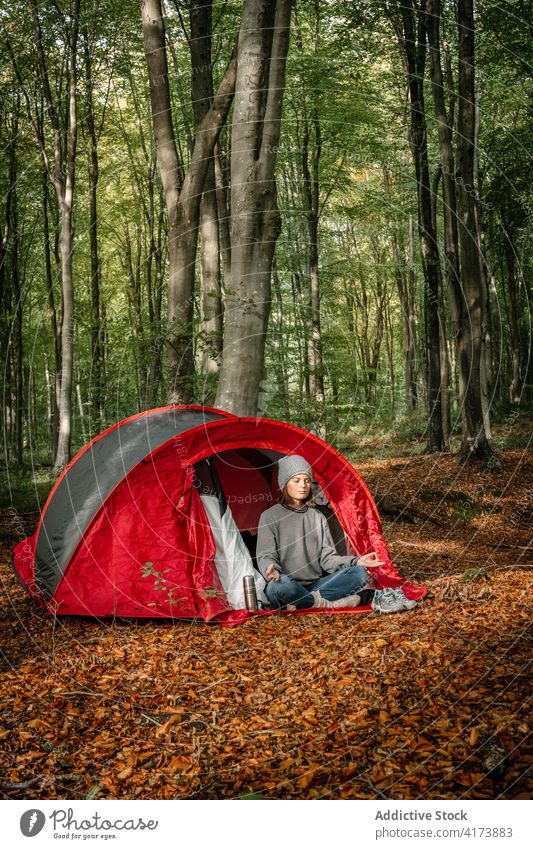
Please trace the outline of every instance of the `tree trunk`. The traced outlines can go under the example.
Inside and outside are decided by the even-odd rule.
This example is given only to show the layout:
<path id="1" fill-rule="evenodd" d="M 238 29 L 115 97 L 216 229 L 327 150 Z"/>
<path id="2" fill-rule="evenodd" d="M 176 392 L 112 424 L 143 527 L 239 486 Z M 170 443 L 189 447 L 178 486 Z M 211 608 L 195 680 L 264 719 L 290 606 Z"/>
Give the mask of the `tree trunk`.
<path id="1" fill-rule="evenodd" d="M 396 375 L 394 355 L 394 329 L 390 309 L 389 310 L 390 301 L 385 304 L 385 321 L 386 329 L 385 340 L 388 364 L 388 375 L 390 379 L 391 418 L 394 420 L 396 407 Z"/>
<path id="2" fill-rule="evenodd" d="M 54 135 L 54 162 L 50 163 L 42 135 L 34 124 L 40 145 L 43 162 L 56 193 L 60 215 L 60 227 L 59 244 L 61 268 L 62 319 L 61 326 L 61 376 L 59 396 L 59 426 L 57 448 L 53 470 L 58 473 L 66 466 L 70 458 L 72 418 L 72 377 L 73 361 L 74 305 L 72 269 L 73 243 L 73 209 L 77 139 L 77 59 L 80 0 L 76 0 L 65 26 L 65 49 L 67 53 L 67 79 L 65 104 L 55 101 L 50 84 L 36 0 L 31 1 L 37 58 L 43 93 Z M 14 62 L 18 78 L 22 83 L 15 57 Z M 27 92 L 22 85 L 26 99 L 29 104 Z M 65 114 L 61 116 L 62 108 Z"/>
<path id="3" fill-rule="evenodd" d="M 224 178 L 224 170 L 222 166 L 220 144 L 215 145 L 215 161 L 214 165 L 215 173 L 215 184 L 219 230 L 220 261 L 225 290 L 231 290 L 231 245 L 230 222 L 230 212 L 228 208 L 227 189 Z"/>
<path id="4" fill-rule="evenodd" d="M 287 370 L 287 352 L 284 344 L 283 329 L 283 297 L 281 289 L 281 284 L 278 273 L 275 259 L 274 258 L 272 270 L 272 279 L 277 311 L 276 321 L 273 330 L 273 348 L 274 368 L 280 401 L 282 406 L 283 416 L 286 421 L 290 420 L 289 388 Z"/>
<path id="5" fill-rule="evenodd" d="M 412 409 L 414 410 L 418 405 L 417 370 L 416 321 L 416 282 L 414 258 L 414 222 L 413 217 L 410 213 L 409 218 L 408 241 L 408 277 L 407 290 L 409 310 L 408 316 L 409 328 L 409 359 L 411 366 L 410 372 L 411 380 L 411 387 L 410 392 L 412 399 Z"/>
<path id="6" fill-rule="evenodd" d="M 68 46 L 68 63 L 67 82 L 68 88 L 66 150 L 63 149 L 59 116 L 59 109 L 54 102 L 49 81 L 36 2 L 32 0 L 32 7 L 38 60 L 45 98 L 54 131 L 54 171 L 49 165 L 46 152 L 43 148 L 43 159 L 55 188 L 61 217 L 61 229 L 59 240 L 61 259 L 61 300 L 62 304 L 61 339 L 61 381 L 59 395 L 59 428 L 54 469 L 56 473 L 65 468 L 70 458 L 72 419 L 72 373 L 74 357 L 74 294 L 72 278 L 73 222 L 74 187 L 76 171 L 76 151 L 78 131 L 77 116 L 77 59 L 80 1 L 75 1 L 66 32 L 66 42 Z"/>
<path id="7" fill-rule="evenodd" d="M 215 155 L 213 150 L 209 157 L 209 164 L 200 207 L 201 273 L 201 295 L 200 299 L 201 319 L 200 345 L 202 350 L 202 373 L 207 376 L 217 374 L 222 350 L 222 313 L 218 211 L 215 180 Z M 191 94 L 195 117 L 195 125 L 197 130 L 212 104 L 213 92 L 211 36 L 212 24 L 212 0 L 192 0 L 190 11 Z M 204 400 L 211 402 L 212 387 L 207 385 L 207 395 L 203 393 Z"/>
<path id="8" fill-rule="evenodd" d="M 459 60 L 458 136 L 458 168 L 459 174 L 457 200 L 463 291 L 467 320 L 462 321 L 458 347 L 459 365 L 461 370 L 464 389 L 464 405 L 463 439 L 459 455 L 461 461 L 487 458 L 492 453 L 485 431 L 481 393 L 482 315 L 482 285 L 476 221 L 474 173 L 475 99 L 475 72 L 473 0 L 458 0 Z"/>
<path id="9" fill-rule="evenodd" d="M 84 52 L 86 83 L 86 121 L 89 137 L 89 161 L 88 165 L 89 187 L 89 222 L 91 265 L 91 370 L 91 405 L 89 430 L 91 438 L 99 433 L 102 427 L 102 410 L 104 390 L 102 379 L 100 327 L 101 316 L 100 303 L 100 266 L 98 240 L 97 190 L 99 175 L 98 142 L 95 124 L 93 94 L 92 63 L 88 32 L 84 30 Z"/>
<path id="10" fill-rule="evenodd" d="M 194 365 L 192 332 L 196 250 L 198 233 L 200 204 L 211 154 L 232 102 L 236 75 L 236 61 L 232 58 L 210 107 L 197 130 L 190 166 L 185 177 L 181 179 L 172 119 L 165 33 L 160 0 L 142 0 L 142 18 L 145 54 L 148 71 L 153 125 L 158 163 L 164 188 L 168 219 L 169 279 L 168 300 L 168 365 L 167 398 L 169 403 L 188 403 L 192 397 L 194 381 Z"/>
<path id="11" fill-rule="evenodd" d="M 442 173 L 445 271 L 454 336 L 455 340 L 460 330 L 462 311 L 462 298 L 459 260 L 456 197 L 455 166 L 452 142 L 453 118 L 447 114 L 444 92 L 444 84 L 441 64 L 440 43 L 440 0 L 428 0 L 427 19 L 431 78 L 433 98 L 437 122 L 439 149 Z"/>
<path id="12" fill-rule="evenodd" d="M 441 372 L 442 390 L 441 394 L 442 402 L 441 406 L 442 418 L 443 436 L 445 448 L 448 450 L 451 432 L 451 415 L 450 392 L 450 371 L 447 346 L 446 319 L 443 294 L 441 291 L 441 296 L 439 302 L 439 326 L 440 330 L 439 341 L 440 370 Z"/>
<path id="13" fill-rule="evenodd" d="M 320 125 L 317 112 L 313 116 L 312 123 L 314 139 L 311 168 L 309 166 L 309 154 L 310 128 L 304 99 L 303 110 L 304 130 L 303 134 L 302 155 L 303 182 L 308 234 L 309 307 L 309 333 L 308 342 L 311 396 L 317 406 L 317 420 L 316 429 L 320 436 L 325 437 L 325 427 L 319 423 L 325 399 L 323 374 L 320 305 L 319 259 L 318 246 L 319 206 L 319 165 L 321 150 L 321 138 Z"/>
<path id="14" fill-rule="evenodd" d="M 455 166 L 452 142 L 453 126 L 452 110 L 454 101 L 451 101 L 449 113 L 446 107 L 440 45 L 441 0 L 428 0 L 427 11 L 427 24 L 432 92 L 437 123 L 443 198 L 444 265 L 451 316 L 454 344 L 456 344 L 462 323 L 462 297 L 460 273 L 456 199 Z M 448 444 L 451 430 L 451 414 L 449 392 L 449 371 L 446 338 L 446 318 L 441 295 L 439 299 L 439 309 L 441 332 L 440 357 L 443 389 L 442 396 L 442 413 L 445 444 Z"/>
<path id="15" fill-rule="evenodd" d="M 494 404 L 497 404 L 500 399 L 501 388 L 500 371 L 499 365 L 501 358 L 501 340 L 500 327 L 498 319 L 499 312 L 498 297 L 495 272 L 491 272 L 488 280 L 489 300 L 489 319 L 491 330 L 491 373 L 493 376 L 492 395 Z"/>
<path id="16" fill-rule="evenodd" d="M 519 313 L 517 278 L 515 256 L 515 248 L 510 227 L 506 227 L 504 231 L 504 252 L 507 274 L 507 288 L 509 296 L 510 313 L 509 317 L 510 331 L 511 366 L 511 378 L 509 392 L 509 399 L 511 403 L 517 404 L 521 402 L 522 388 L 522 378 L 521 371 L 520 348 Z"/>
<path id="17" fill-rule="evenodd" d="M 45 168 L 42 173 L 42 202 L 44 247 L 48 309 L 51 327 L 54 350 L 54 389 L 51 401 L 50 436 L 50 449 L 52 460 L 56 457 L 59 426 L 59 401 L 61 365 L 61 338 L 58 326 L 54 294 L 54 285 L 52 269 L 50 246 L 50 232 L 48 212 L 48 176 Z"/>
<path id="18" fill-rule="evenodd" d="M 11 228 L 12 233 L 11 246 L 11 275 L 13 291 L 14 320 L 13 337 L 13 348 L 15 368 L 15 415 L 14 419 L 15 453 L 16 462 L 19 468 L 23 468 L 23 448 L 24 396 L 23 331 L 22 297 L 20 281 L 20 268 L 19 263 L 20 249 L 18 212 L 17 183 L 16 150 L 15 141 L 11 147 L 11 155 L 13 159 L 13 167 L 10 171 L 14 181 L 11 208 Z"/>
<path id="19" fill-rule="evenodd" d="M 20 276 L 20 252 L 18 212 L 17 174 L 18 170 L 17 145 L 19 134 L 20 96 L 14 98 L 13 119 L 10 127 L 6 146 L 7 162 L 7 182 L 5 198 L 5 217 L 3 231 L 0 238 L 0 340 L 3 369 L 4 397 L 7 403 L 3 404 L 6 448 L 7 455 L 6 460 L 12 455 L 20 469 L 23 465 L 23 408 L 24 404 L 23 385 L 23 321 Z"/>
<path id="20" fill-rule="evenodd" d="M 159 192 L 159 212 L 157 218 L 157 229 L 154 234 L 155 290 L 153 300 L 153 324 L 150 369 L 147 404 L 150 409 L 157 405 L 158 390 L 162 377 L 162 357 L 164 341 L 161 331 L 162 298 L 163 282 L 163 235 L 164 199 Z"/>
<path id="21" fill-rule="evenodd" d="M 222 351 L 223 315 L 221 292 L 218 212 L 214 176 L 214 167 L 211 163 L 207 176 L 202 199 L 200 216 L 201 258 L 201 334 L 202 356 L 202 373 L 207 376 L 218 373 L 220 356 Z"/>
<path id="22" fill-rule="evenodd" d="M 72 403 L 72 385 L 74 318 L 74 306 L 72 272 L 73 230 L 72 232 L 72 193 L 73 186 L 66 192 L 61 215 L 61 234 L 60 238 L 61 264 L 62 314 L 61 339 L 61 374 L 59 408 L 59 426 L 57 450 L 54 465 L 54 472 L 61 472 L 69 462 L 71 449 Z"/>
<path id="23" fill-rule="evenodd" d="M 133 247 L 128 225 L 126 224 L 125 233 L 126 263 L 131 292 L 133 311 L 133 322 L 137 346 L 137 374 L 139 409 L 143 409 L 146 404 L 147 382 L 147 349 L 143 318 L 141 283 L 141 234 L 139 225 L 137 229 L 135 251 Z"/>
<path id="24" fill-rule="evenodd" d="M 394 277 L 400 303 L 404 348 L 405 396 L 405 405 L 408 412 L 412 412 L 416 408 L 417 402 L 416 373 L 415 300 L 414 271 L 414 260 L 408 262 L 408 277 L 406 273 L 404 248 L 400 249 L 399 236 L 396 223 L 391 220 L 391 238 L 394 267 Z M 413 225 L 412 216 L 409 216 L 409 258 L 412 252 L 413 232 Z M 383 170 L 384 187 L 390 195 L 390 177 L 386 165 Z"/>
<path id="25" fill-rule="evenodd" d="M 265 339 L 270 305 L 271 269 L 275 246 L 281 227 L 274 174 L 277 154 L 289 35 L 291 4 L 289 0 L 245 0 L 239 37 L 239 62 L 232 133 L 231 177 L 232 251 L 231 258 L 232 294 L 227 297 L 225 334 L 219 383 L 216 402 L 219 407 L 240 415 L 255 415 L 263 371 Z"/>
<path id="26" fill-rule="evenodd" d="M 439 354 L 439 329 L 438 312 L 440 281 L 440 266 L 436 233 L 432 223 L 431 200 L 424 94 L 423 87 L 426 52 L 426 39 L 425 16 L 423 9 L 418 14 L 417 30 L 415 34 L 415 20 L 412 0 L 403 0 L 401 7 L 402 30 L 398 32 L 408 82 L 410 102 L 410 125 L 409 138 L 416 174 L 418 197 L 418 221 L 425 286 L 427 363 L 428 451 L 439 451 L 445 449 L 442 428 L 440 359 Z"/>

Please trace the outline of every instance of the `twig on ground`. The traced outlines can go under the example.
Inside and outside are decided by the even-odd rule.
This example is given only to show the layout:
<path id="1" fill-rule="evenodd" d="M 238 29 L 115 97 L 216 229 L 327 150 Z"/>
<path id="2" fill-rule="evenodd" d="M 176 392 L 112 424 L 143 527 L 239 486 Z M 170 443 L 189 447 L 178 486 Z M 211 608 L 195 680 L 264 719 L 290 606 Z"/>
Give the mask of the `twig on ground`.
<path id="1" fill-rule="evenodd" d="M 7 790 L 25 790 L 41 782 L 45 782 L 50 783 L 57 780 L 62 781 L 69 781 L 79 779 L 83 777 L 79 772 L 78 774 L 48 775 L 41 774 L 25 781 L 21 782 L 12 782 L 4 779 L 0 779 L 0 786 Z"/>

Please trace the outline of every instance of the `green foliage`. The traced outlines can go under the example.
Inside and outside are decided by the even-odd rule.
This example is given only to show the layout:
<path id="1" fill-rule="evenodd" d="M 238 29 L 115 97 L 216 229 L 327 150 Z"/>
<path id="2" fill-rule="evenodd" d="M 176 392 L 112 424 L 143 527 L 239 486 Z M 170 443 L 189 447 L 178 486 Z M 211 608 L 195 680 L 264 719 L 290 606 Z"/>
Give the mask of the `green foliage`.
<path id="1" fill-rule="evenodd" d="M 489 575 L 486 569 L 482 567 L 473 567 L 466 570 L 463 574 L 462 579 L 462 583 L 477 583 L 485 580 L 489 580 Z"/>
<path id="2" fill-rule="evenodd" d="M 171 570 L 169 568 L 160 570 L 155 569 L 152 562 L 146 562 L 142 568 L 141 573 L 143 578 L 154 577 L 154 589 L 159 592 L 163 592 L 167 597 L 169 605 L 175 605 L 186 600 L 186 597 L 175 597 L 175 594 L 179 588 L 173 585 L 163 576 Z M 157 606 L 155 602 L 147 604 L 149 606 Z"/>
<path id="3" fill-rule="evenodd" d="M 425 435 L 425 301 L 417 236 L 409 257 L 409 221 L 416 220 L 417 192 L 407 132 L 405 86 L 390 3 L 320 2 L 294 4 L 277 172 L 278 199 L 283 227 L 277 245 L 260 414 L 292 422 L 326 435 L 337 447 L 372 453 L 377 439 L 385 452 L 392 441 L 422 451 Z M 165 376 L 168 244 L 162 186 L 157 169 L 143 41 L 137 3 L 81 4 L 78 68 L 78 147 L 74 219 L 75 356 L 73 395 L 73 453 L 106 426 L 148 407 L 166 403 L 169 390 Z M 26 2 L 9 0 L 2 13 L 4 60 L 0 77 L 0 143 L 5 153 L 0 169 L 0 226 L 9 236 L 2 267 L 0 339 L 4 378 L 4 424 L 9 464 L 15 459 L 17 405 L 21 408 L 23 461 L 32 466 L 50 461 L 56 366 L 51 317 L 51 299 L 60 325 L 60 213 L 52 183 L 46 183 L 52 299 L 48 290 L 43 207 L 43 164 L 35 131 L 40 127 L 47 156 L 53 160 L 53 132 L 36 69 L 35 36 Z M 512 360 L 507 342 L 512 311 L 505 260 L 510 247 L 517 267 L 520 346 L 526 353 L 530 342 L 531 214 L 529 151 L 531 144 L 531 72 L 528 49 L 529 3 L 480 0 L 477 7 L 477 81 L 480 99 L 479 178 L 487 276 L 493 281 L 490 330 L 493 353 L 493 416 L 506 418 Z M 186 4 L 165 4 L 172 106 L 179 152 L 185 169 L 189 163 L 193 118 Z M 84 49 L 91 59 L 95 121 L 98 133 L 98 238 L 101 307 L 96 322 L 102 347 L 103 399 L 96 418 L 93 409 L 96 388 L 91 290 L 91 242 L 89 182 L 88 79 Z M 309 288 L 309 236 L 303 161 L 306 121 L 309 169 L 316 156 L 319 199 L 318 239 L 322 368 L 313 375 L 307 359 L 310 335 Z M 39 4 L 43 42 L 54 94 L 65 93 L 67 4 Z M 420 402 L 415 413 L 406 410 L 404 333 L 397 281 L 411 273 L 415 290 L 416 378 Z M 213 71 L 215 87 L 221 78 L 240 26 L 242 2 L 213 2 Z M 202 353 L 207 341 L 201 323 L 200 296 L 201 275 L 198 261 L 193 334 L 196 366 L 193 402 L 213 404 L 218 375 L 202 373 Z M 18 478 L 11 490 L 26 506 L 38 504 L 50 481 Z M 426 101 L 430 170 L 434 174 L 439 158 L 430 82 L 426 82 Z M 450 47 L 454 77 L 457 36 L 454 4 L 443 3 L 443 35 Z M 231 115 L 219 141 L 225 183 L 230 179 Z M 526 429 L 514 428 L 500 442 L 520 448 L 528 444 Z M 18 364 L 13 340 L 19 302 L 22 314 L 22 362 Z M 16 151 L 16 194 L 10 194 L 9 152 Z M 316 374 L 323 379 L 325 398 L 318 402 L 309 385 Z M 459 415 L 452 362 L 450 386 L 453 425 Z M 13 275 L 15 230 L 18 240 L 20 298 Z M 5 220 L 8 196 L 17 214 L 17 226 Z M 446 296 L 443 305 L 448 339 L 453 335 Z M 442 246 L 442 202 L 436 205 L 439 240 Z M 532 398 L 533 376 L 528 373 L 525 394 Z M 21 372 L 22 397 L 17 396 L 17 370 Z"/>

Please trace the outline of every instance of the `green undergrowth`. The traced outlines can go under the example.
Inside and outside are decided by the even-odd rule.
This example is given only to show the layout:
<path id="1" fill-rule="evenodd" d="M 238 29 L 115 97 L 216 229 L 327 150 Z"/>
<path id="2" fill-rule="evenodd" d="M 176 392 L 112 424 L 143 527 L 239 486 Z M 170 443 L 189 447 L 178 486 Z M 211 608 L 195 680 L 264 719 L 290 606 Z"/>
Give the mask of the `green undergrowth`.
<path id="1" fill-rule="evenodd" d="M 350 422 L 349 418 L 339 422 L 339 430 L 327 434 L 327 439 L 353 463 L 370 460 L 382 461 L 396 457 L 416 456 L 425 453 L 427 438 L 425 416 L 421 410 L 410 416 L 404 416 L 393 422 L 384 423 L 375 418 Z M 4 465 L 0 470 L 0 510 L 13 507 L 22 514 L 40 511 L 57 477 L 50 466 L 40 465 L 22 470 Z M 533 412 L 511 408 L 499 414 L 492 426 L 492 445 L 496 451 L 511 450 L 526 450 L 531 447 L 533 428 Z M 465 503 L 468 499 L 458 499 L 460 505 L 453 505 L 454 509 L 469 514 L 458 517 L 467 521 L 472 518 L 473 506 Z M 459 449 L 460 433 L 453 433 L 449 452 L 454 453 Z"/>
<path id="2" fill-rule="evenodd" d="M 57 477 L 51 468 L 42 468 L 31 470 L 8 469 L 4 467 L 1 471 L 0 502 L 0 509 L 13 507 L 21 513 L 37 512 L 41 510 Z"/>

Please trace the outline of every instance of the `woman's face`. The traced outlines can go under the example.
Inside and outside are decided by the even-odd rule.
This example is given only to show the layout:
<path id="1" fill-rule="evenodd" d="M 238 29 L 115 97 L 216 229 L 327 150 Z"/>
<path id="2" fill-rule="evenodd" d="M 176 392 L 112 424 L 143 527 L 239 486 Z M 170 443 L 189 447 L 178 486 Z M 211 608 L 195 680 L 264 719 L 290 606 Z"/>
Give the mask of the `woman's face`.
<path id="1" fill-rule="evenodd" d="M 291 478 L 290 478 L 286 485 L 288 495 L 293 502 L 302 503 L 308 496 L 311 486 L 311 481 L 308 475 L 304 474 L 299 474 Z"/>

